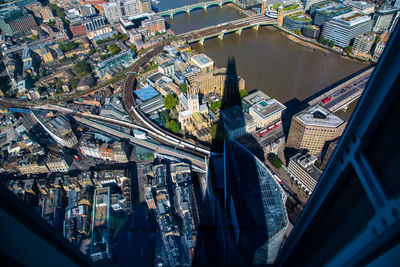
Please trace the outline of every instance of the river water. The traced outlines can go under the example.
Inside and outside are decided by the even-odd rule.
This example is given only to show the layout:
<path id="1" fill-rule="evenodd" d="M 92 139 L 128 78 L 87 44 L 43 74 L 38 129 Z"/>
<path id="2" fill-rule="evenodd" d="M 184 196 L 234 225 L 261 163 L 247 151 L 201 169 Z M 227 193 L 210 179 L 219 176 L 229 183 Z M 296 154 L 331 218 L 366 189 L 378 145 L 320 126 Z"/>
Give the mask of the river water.
<path id="1" fill-rule="evenodd" d="M 246 80 L 246 90 L 259 89 L 283 103 L 296 99 L 301 101 L 355 72 L 367 66 L 367 64 L 345 59 L 331 52 L 326 52 L 305 47 L 289 40 L 279 31 L 273 28 L 261 27 L 258 31 L 254 29 L 244 30 L 241 35 L 234 33 L 226 35 L 223 40 L 216 38 L 206 40 L 204 45 L 192 44 L 193 49 L 206 54 L 214 60 L 217 67 L 225 67 L 229 58 L 233 58 L 236 63 L 237 73 Z M 183 13 L 177 15 L 172 19 L 167 19 L 170 28 L 177 34 L 244 17 L 241 11 L 226 5 L 222 7 L 212 7 L 207 10 L 193 10 L 190 15 Z M 181 0 L 160 0 L 160 10 L 177 7 L 187 4 L 191 4 L 200 1 L 192 0 L 187 1 Z M 354 105 L 348 110 L 352 112 Z M 347 117 L 345 113 L 340 115 Z"/>

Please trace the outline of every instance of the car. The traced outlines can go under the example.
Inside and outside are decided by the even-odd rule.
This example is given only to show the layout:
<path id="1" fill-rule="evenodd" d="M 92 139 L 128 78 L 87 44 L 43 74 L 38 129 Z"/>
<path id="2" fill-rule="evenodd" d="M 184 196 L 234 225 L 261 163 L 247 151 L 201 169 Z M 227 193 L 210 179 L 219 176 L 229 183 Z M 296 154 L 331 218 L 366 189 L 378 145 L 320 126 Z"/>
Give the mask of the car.
<path id="1" fill-rule="evenodd" d="M 75 158 L 73 159 L 79 160 L 81 158 L 77 155 L 72 156 Z"/>

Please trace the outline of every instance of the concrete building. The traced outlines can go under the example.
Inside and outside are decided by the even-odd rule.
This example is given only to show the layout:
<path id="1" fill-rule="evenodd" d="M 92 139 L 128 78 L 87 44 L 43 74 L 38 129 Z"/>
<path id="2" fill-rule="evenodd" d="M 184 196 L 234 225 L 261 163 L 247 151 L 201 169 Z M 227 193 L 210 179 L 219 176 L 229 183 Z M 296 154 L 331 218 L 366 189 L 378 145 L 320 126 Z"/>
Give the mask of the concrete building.
<path id="1" fill-rule="evenodd" d="M 324 0 L 302 0 L 302 2 L 304 7 L 304 11 L 306 11 L 310 10 L 311 6 L 316 3 L 322 2 Z"/>
<path id="2" fill-rule="evenodd" d="M 224 168 L 222 180 L 224 185 L 222 200 L 223 211 L 229 219 L 229 225 L 218 225 L 223 231 L 221 241 L 219 234 L 215 237 L 223 244 L 220 249 L 224 248 L 223 265 L 239 265 L 244 266 L 262 264 L 273 264 L 278 254 L 286 230 L 289 224 L 289 222 L 285 205 L 287 197 L 280 185 L 275 181 L 271 172 L 260 160 L 239 143 L 233 140 L 225 141 L 223 164 Z"/>
<path id="3" fill-rule="evenodd" d="M 264 93 L 258 90 L 256 90 L 243 98 L 241 101 L 241 104 L 244 111 L 248 112 L 253 119 L 256 124 L 256 128 L 265 128 L 277 122 L 281 121 L 282 114 L 286 108 L 285 106 L 276 100 L 271 98 Z"/>
<path id="4" fill-rule="evenodd" d="M 253 134 L 256 130 L 256 123 L 250 115 L 246 112 L 244 112 L 240 106 L 235 106 L 221 111 L 221 116 L 223 123 L 225 129 L 230 139 L 234 139 L 242 136 L 248 134 Z"/>
<path id="5" fill-rule="evenodd" d="M 85 5 L 80 5 L 78 8 L 80 12 L 80 15 L 83 17 L 89 17 L 95 15 L 96 15 L 96 9 L 90 4 L 83 4 Z"/>
<path id="6" fill-rule="evenodd" d="M 120 1 L 110 2 L 103 5 L 104 13 L 109 23 L 114 23 L 118 22 L 121 17 L 129 16 L 133 16 L 143 12 L 143 9 L 140 0 L 127 0 L 123 1 Z"/>
<path id="7" fill-rule="evenodd" d="M 377 10 L 374 15 L 373 18 L 374 23 L 373 26 L 372 30 L 375 32 L 382 32 L 386 31 L 390 28 L 393 18 L 398 10 L 399 9 L 386 5 L 382 8 Z"/>
<path id="8" fill-rule="evenodd" d="M 15 5 L 12 5 L 5 8 L 0 9 L 0 28 L 4 35 L 13 36 L 19 34 L 24 34 L 28 33 L 32 29 L 36 29 L 37 25 L 35 20 L 33 16 L 26 11 L 26 10 Z"/>
<path id="9" fill-rule="evenodd" d="M 286 146 L 298 149 L 307 149 L 312 154 L 317 155 L 322 152 L 327 142 L 332 140 L 341 136 L 347 124 L 344 120 L 318 105 L 315 105 L 304 110 L 294 116 L 293 116 L 287 140 Z"/>
<path id="10" fill-rule="evenodd" d="M 35 174 L 44 173 L 48 173 L 49 171 L 47 167 L 43 161 L 39 161 L 37 157 L 33 156 L 26 156 L 17 162 L 16 167 L 20 173 L 24 175 Z"/>
<path id="11" fill-rule="evenodd" d="M 125 68 L 132 64 L 132 63 L 134 59 L 134 52 L 130 50 L 126 50 L 126 51 L 121 52 L 111 57 L 99 62 L 95 68 L 96 72 L 99 77 L 100 78 L 104 78 L 102 77 L 106 76 L 107 71 L 111 70 L 117 67 L 121 67 Z"/>
<path id="12" fill-rule="evenodd" d="M 318 26 L 321 26 L 326 22 L 337 16 L 348 13 L 352 11 L 352 8 L 335 1 L 327 0 L 329 1 L 323 1 L 312 5 L 311 10 L 310 8 L 310 13 L 314 18 L 314 24 Z"/>
<path id="13" fill-rule="evenodd" d="M 31 112 L 35 118 L 44 129 L 55 141 L 61 145 L 66 147 L 71 148 L 78 144 L 77 138 L 73 132 L 70 125 L 68 121 L 64 116 L 60 115 L 56 116 L 51 112 L 47 113 L 37 112 Z"/>
<path id="14" fill-rule="evenodd" d="M 352 8 L 361 12 L 368 15 L 374 13 L 375 9 L 375 5 L 372 3 L 370 3 L 362 1 L 350 1 L 346 4 L 348 5 L 352 7 Z"/>
<path id="15" fill-rule="evenodd" d="M 320 28 L 318 26 L 314 25 L 309 25 L 303 28 L 302 29 L 302 34 L 307 37 L 315 39 L 318 39 L 320 34 Z"/>
<path id="16" fill-rule="evenodd" d="M 283 22 L 283 26 L 293 31 L 300 30 L 305 27 L 312 24 L 312 19 L 310 15 L 303 13 L 296 13 L 296 14 L 285 16 Z"/>
<path id="17" fill-rule="evenodd" d="M 54 18 L 54 17 L 51 10 L 48 6 L 44 6 L 46 7 L 41 8 L 39 11 L 43 20 L 43 22 L 48 22 L 55 19 Z"/>
<path id="18" fill-rule="evenodd" d="M 379 59 L 383 52 L 386 46 L 386 42 L 379 42 L 375 47 L 373 54 L 373 58 L 375 61 L 379 60 Z"/>
<path id="19" fill-rule="evenodd" d="M 235 84 L 238 88 L 232 90 L 238 90 L 236 91 L 244 90 L 245 86 L 245 80 L 238 76 L 233 76 L 228 73 L 226 68 L 222 68 L 220 69 L 216 69 L 210 72 L 198 75 L 194 75 L 189 77 L 187 77 L 189 86 L 194 89 L 198 89 L 201 94 L 205 95 L 216 92 L 223 97 L 224 91 L 229 91 L 229 88 L 225 88 L 225 84 Z"/>
<path id="20" fill-rule="evenodd" d="M 376 38 L 376 35 L 372 33 L 368 34 L 364 34 L 356 37 L 353 46 L 353 53 L 356 54 L 362 54 L 364 55 L 369 54 L 374 43 Z"/>
<path id="21" fill-rule="evenodd" d="M 357 36 L 367 33 L 371 30 L 372 26 L 372 22 L 371 17 L 357 11 L 353 11 L 336 17 L 324 23 L 322 34 L 321 34 L 324 38 L 334 42 L 338 46 L 344 48 L 350 45 L 350 42 Z"/>
<path id="22" fill-rule="evenodd" d="M 100 15 L 99 16 L 89 17 L 84 19 L 82 23 L 85 26 L 86 32 L 90 32 L 103 28 L 105 25 L 105 21 L 104 16 Z"/>
<path id="23" fill-rule="evenodd" d="M 289 172 L 296 183 L 300 184 L 301 188 L 303 188 L 306 193 L 311 194 L 313 191 L 319 179 L 323 172 L 317 168 L 314 164 L 318 158 L 314 155 L 302 155 L 299 153 L 294 156 L 290 158 L 288 168 Z"/>
<path id="24" fill-rule="evenodd" d="M 166 74 L 167 75 L 171 77 L 172 77 L 173 73 L 174 75 L 175 69 L 175 65 L 173 61 L 172 60 L 170 61 L 164 62 L 163 64 L 159 65 L 158 69 L 160 73 Z"/>
<path id="25" fill-rule="evenodd" d="M 151 15 L 146 19 L 142 21 L 142 27 L 146 29 L 148 34 L 155 35 L 157 34 L 155 33 L 165 33 L 166 31 L 165 22 L 164 18 L 158 15 Z"/>
<path id="26" fill-rule="evenodd" d="M 49 155 L 46 160 L 46 163 L 45 163 L 50 172 L 68 172 L 70 167 L 66 160 L 64 158 L 53 155 Z"/>
<path id="27" fill-rule="evenodd" d="M 208 73 L 214 70 L 214 61 L 206 55 L 204 54 L 199 54 L 192 56 L 190 59 L 190 63 L 200 68 L 202 74 L 207 73 Z"/>

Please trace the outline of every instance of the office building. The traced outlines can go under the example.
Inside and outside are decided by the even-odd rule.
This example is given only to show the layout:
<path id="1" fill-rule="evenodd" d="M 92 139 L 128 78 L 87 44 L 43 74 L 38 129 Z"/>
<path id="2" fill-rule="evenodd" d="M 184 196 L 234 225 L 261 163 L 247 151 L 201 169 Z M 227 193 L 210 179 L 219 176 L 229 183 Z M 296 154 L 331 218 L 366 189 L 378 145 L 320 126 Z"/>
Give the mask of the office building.
<path id="1" fill-rule="evenodd" d="M 29 156 L 25 156 L 19 160 L 18 161 L 16 165 L 16 167 L 21 174 L 24 175 L 35 174 L 44 173 L 48 173 L 49 171 L 44 161 L 40 160 L 36 157 L 31 155 L 27 155 Z"/>
<path id="2" fill-rule="evenodd" d="M 304 13 L 297 13 L 293 15 L 285 16 L 283 22 L 283 26 L 293 31 L 300 30 L 308 25 L 310 25 L 312 24 L 312 20 L 311 16 Z"/>
<path id="3" fill-rule="evenodd" d="M 307 37 L 315 39 L 318 39 L 320 34 L 320 28 L 318 26 L 314 25 L 309 25 L 303 28 L 302 29 L 302 34 Z"/>
<path id="4" fill-rule="evenodd" d="M 46 7 L 42 7 L 39 11 L 41 16 L 43 20 L 43 22 L 48 22 L 55 19 L 54 18 L 54 17 L 51 10 L 48 6 L 44 6 Z"/>
<path id="5" fill-rule="evenodd" d="M 146 19 L 142 21 L 142 27 L 146 29 L 148 34 L 152 35 L 156 35 L 158 33 L 164 33 L 166 32 L 165 21 L 163 17 L 158 15 L 151 15 Z"/>
<path id="6" fill-rule="evenodd" d="M 60 115 L 54 116 L 53 112 L 46 113 L 37 111 L 32 113 L 35 118 L 44 129 L 55 141 L 61 145 L 70 148 L 72 148 L 79 143 L 68 121 L 64 116 Z"/>
<path id="7" fill-rule="evenodd" d="M 265 128 L 276 123 L 281 121 L 282 114 L 286 108 L 285 106 L 276 100 L 271 98 L 264 93 L 259 90 L 256 90 L 246 96 L 241 100 L 241 104 L 244 111 L 248 112 L 253 119 L 256 124 L 256 128 Z"/>
<path id="8" fill-rule="evenodd" d="M 386 5 L 382 8 L 378 9 L 375 13 L 373 17 L 373 22 L 374 22 L 372 30 L 375 32 L 382 32 L 387 31 L 390 27 L 392 21 L 398 10 L 399 9 Z"/>
<path id="9" fill-rule="evenodd" d="M 236 91 L 244 90 L 245 86 L 245 81 L 240 77 L 236 75 L 232 75 L 228 73 L 226 68 L 222 68 L 220 69 L 216 69 L 210 72 L 198 75 L 194 75 L 189 77 L 187 77 L 189 86 L 195 89 L 199 89 L 203 95 L 216 92 L 222 96 L 224 95 L 224 91 L 226 92 L 231 90 Z M 224 88 L 227 84 L 231 85 L 237 88 Z"/>
<path id="10" fill-rule="evenodd" d="M 66 160 L 64 158 L 50 154 L 47 158 L 45 163 L 50 172 L 68 172 L 70 167 Z"/>
<path id="11" fill-rule="evenodd" d="M 26 10 L 14 5 L 12 5 L 5 8 L 0 9 L 0 28 L 4 35 L 13 36 L 19 34 L 24 34 L 28 33 L 32 29 L 36 29 L 37 25 L 35 20 L 33 16 L 26 11 Z"/>
<path id="12" fill-rule="evenodd" d="M 356 54 L 369 54 L 374 43 L 376 38 L 376 35 L 372 33 L 368 34 L 364 34 L 356 37 L 353 46 L 353 53 Z"/>
<path id="13" fill-rule="evenodd" d="M 373 58 L 375 61 L 379 60 L 379 59 L 383 52 L 386 46 L 386 42 L 379 42 L 375 47 L 373 54 Z"/>
<path id="14" fill-rule="evenodd" d="M 310 10 L 311 6 L 316 3 L 324 1 L 322 0 L 302 0 L 302 2 L 304 7 L 304 11 L 306 11 Z"/>
<path id="15" fill-rule="evenodd" d="M 115 23 L 119 21 L 121 17 L 123 17 L 127 16 L 127 17 L 136 15 L 142 13 L 141 1 L 139 0 L 124 0 L 126 1 L 122 1 L 110 2 L 103 5 L 104 13 L 109 23 Z"/>
<path id="16" fill-rule="evenodd" d="M 317 155 L 322 152 L 325 146 L 326 142 L 341 136 L 347 124 L 345 121 L 334 114 L 318 105 L 315 105 L 304 110 L 294 116 L 293 116 L 286 145 L 288 147 L 299 149 L 307 149 L 310 154 Z"/>
<path id="17" fill-rule="evenodd" d="M 237 105 L 221 111 L 221 116 L 223 123 L 225 129 L 227 133 L 229 138 L 234 139 L 242 136 L 247 134 L 251 134 L 255 132 L 256 128 L 256 123 L 251 116 L 247 113 L 243 111 L 241 107 Z"/>
<path id="18" fill-rule="evenodd" d="M 313 4 L 310 10 L 310 14 L 314 17 L 314 24 L 318 26 L 321 26 L 326 22 L 330 20 L 334 17 L 351 12 L 352 8 L 335 1 L 327 0 L 329 1 L 318 2 L 320 3 Z"/>
<path id="19" fill-rule="evenodd" d="M 82 22 L 86 30 L 86 32 L 89 32 L 97 30 L 102 28 L 106 25 L 105 24 L 104 16 L 100 15 L 99 16 L 89 17 L 84 19 Z"/>
<path id="20" fill-rule="evenodd" d="M 99 62 L 95 68 L 96 71 L 99 77 L 99 78 L 103 78 L 106 75 L 107 71 L 110 71 L 115 68 L 119 67 L 126 68 L 131 65 L 134 59 L 134 52 L 130 50 L 126 50 L 126 51 L 121 52 L 111 57 Z"/>
<path id="21" fill-rule="evenodd" d="M 222 241 L 224 244 L 220 252 L 224 254 L 224 258 L 222 265 L 272 264 L 277 256 L 281 245 L 284 234 L 289 223 L 285 206 L 287 197 L 280 185 L 275 181 L 271 172 L 260 160 L 239 143 L 233 140 L 229 140 L 224 142 L 223 175 L 223 198 L 222 202 L 223 210 L 229 219 L 229 225 L 220 226 L 225 230 Z"/>
<path id="22" fill-rule="evenodd" d="M 335 45 L 344 48 L 350 45 L 351 41 L 357 36 L 367 33 L 371 30 L 372 26 L 372 22 L 371 17 L 361 13 L 357 11 L 353 11 L 336 17 L 324 23 L 322 32 L 321 36 L 328 40 L 333 41 Z"/>
<path id="23" fill-rule="evenodd" d="M 311 194 L 313 191 L 319 179 L 323 172 L 317 168 L 314 164 L 317 160 L 317 157 L 314 155 L 307 155 L 309 154 L 303 155 L 299 153 L 294 156 L 290 158 L 288 168 L 290 174 L 297 184 L 299 184 L 306 193 Z"/>
<path id="24" fill-rule="evenodd" d="M 373 13 L 374 13 L 375 9 L 375 5 L 373 3 L 369 3 L 364 1 L 350 1 L 346 4 L 348 5 L 354 9 L 363 13 L 369 15 Z"/>
<path id="25" fill-rule="evenodd" d="M 78 8 L 80 12 L 80 15 L 83 17 L 89 17 L 95 15 L 96 15 L 96 9 L 90 4 L 83 4 L 85 5 L 80 5 Z"/>
<path id="26" fill-rule="evenodd" d="M 214 70 L 214 61 L 206 55 L 204 54 L 199 54 L 192 56 L 190 59 L 190 63 L 200 68 L 202 74 L 210 72 Z"/>

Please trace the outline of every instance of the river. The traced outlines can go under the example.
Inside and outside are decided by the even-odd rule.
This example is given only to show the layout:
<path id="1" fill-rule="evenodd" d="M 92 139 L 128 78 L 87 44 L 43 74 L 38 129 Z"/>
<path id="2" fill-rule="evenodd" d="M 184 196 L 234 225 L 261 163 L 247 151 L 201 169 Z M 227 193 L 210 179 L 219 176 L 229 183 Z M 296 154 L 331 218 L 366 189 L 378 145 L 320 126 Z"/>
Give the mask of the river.
<path id="1" fill-rule="evenodd" d="M 302 101 L 330 85 L 367 66 L 367 64 L 342 58 L 336 54 L 331 52 L 327 53 L 302 46 L 287 39 L 284 34 L 274 28 L 261 27 L 258 31 L 254 29 L 244 30 L 241 35 L 234 33 L 226 35 L 223 40 L 216 38 L 206 40 L 204 45 L 197 43 L 192 45 L 193 49 L 201 53 L 205 53 L 214 60 L 217 67 L 225 67 L 229 58 L 233 58 L 236 63 L 237 73 L 246 80 L 246 90 L 260 89 L 268 95 L 284 103 L 296 99 Z M 244 17 L 241 11 L 226 5 L 222 7 L 211 7 L 206 12 L 202 10 L 195 10 L 189 15 L 183 13 L 177 15 L 172 19 L 167 19 L 170 28 L 177 34 Z M 173 0 L 170 8 L 193 3 L 197 0 L 188 1 Z M 350 113 L 354 105 L 349 108 Z M 160 6 L 166 1 L 161 1 Z"/>

